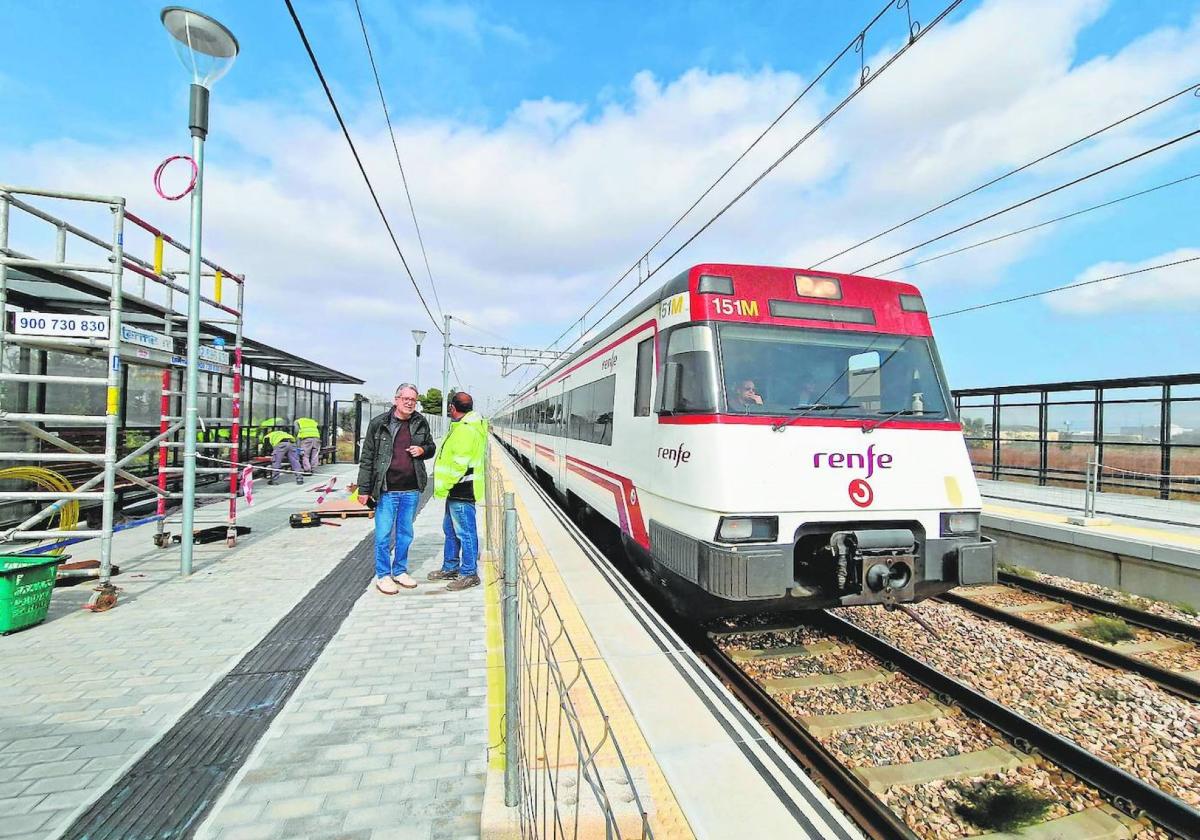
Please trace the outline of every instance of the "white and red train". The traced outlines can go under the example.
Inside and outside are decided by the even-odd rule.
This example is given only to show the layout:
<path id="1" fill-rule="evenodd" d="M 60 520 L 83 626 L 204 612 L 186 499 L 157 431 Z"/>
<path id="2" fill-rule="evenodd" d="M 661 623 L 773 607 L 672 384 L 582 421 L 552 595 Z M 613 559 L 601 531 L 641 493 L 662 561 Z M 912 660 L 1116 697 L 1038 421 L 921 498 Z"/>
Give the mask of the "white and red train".
<path id="1" fill-rule="evenodd" d="M 879 279 L 765 266 L 702 264 L 677 276 L 597 338 L 549 371 L 497 413 L 492 426 L 500 440 L 544 483 L 575 508 L 594 511 L 618 527 L 634 565 L 681 609 L 703 616 L 921 600 L 961 584 L 995 580 L 994 547 L 979 531 L 980 496 L 919 291 L 911 285 Z"/>

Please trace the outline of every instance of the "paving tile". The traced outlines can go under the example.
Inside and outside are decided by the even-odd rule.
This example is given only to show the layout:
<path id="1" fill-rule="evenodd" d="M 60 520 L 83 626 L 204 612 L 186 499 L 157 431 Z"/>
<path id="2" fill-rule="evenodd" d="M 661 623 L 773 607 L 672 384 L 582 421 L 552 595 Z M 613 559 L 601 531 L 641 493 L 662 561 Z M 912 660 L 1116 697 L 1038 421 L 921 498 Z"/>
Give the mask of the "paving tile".
<path id="1" fill-rule="evenodd" d="M 35 832 L 46 824 L 50 818 L 50 814 L 40 813 L 17 814 L 8 811 L 6 802 L 6 815 L 0 822 L 0 837 L 6 838 L 22 836 Z"/>

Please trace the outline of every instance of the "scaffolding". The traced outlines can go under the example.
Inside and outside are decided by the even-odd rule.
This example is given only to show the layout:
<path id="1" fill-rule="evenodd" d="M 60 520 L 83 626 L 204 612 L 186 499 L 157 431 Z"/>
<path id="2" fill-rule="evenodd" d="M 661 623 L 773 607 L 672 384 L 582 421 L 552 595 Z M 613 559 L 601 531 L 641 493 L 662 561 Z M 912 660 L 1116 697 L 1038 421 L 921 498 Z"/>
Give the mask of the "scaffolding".
<path id="1" fill-rule="evenodd" d="M 110 581 L 118 480 L 156 494 L 156 545 L 169 545 L 168 504 L 184 495 L 171 489 L 183 469 L 171 452 L 183 450 L 182 370 L 187 361 L 181 338 L 186 332 L 186 310 L 175 307 L 178 299 L 186 307 L 188 288 L 176 280 L 188 271 L 164 268 L 165 249 L 187 256 L 189 249 L 126 209 L 123 197 L 0 185 L 0 388 L 0 428 L 16 430 L 38 443 L 32 451 L 0 451 L 0 461 L 101 467 L 69 491 L 2 491 L 0 501 L 50 502 L 0 534 L 0 545 L 98 537 L 100 546 L 100 584 L 90 606 L 103 610 L 115 603 L 115 590 Z M 197 498 L 227 500 L 227 515 L 212 521 L 224 526 L 227 546 L 236 544 L 242 372 L 244 278 L 206 259 L 201 283 L 211 282 L 212 296 L 202 293 L 201 346 L 197 363 L 209 386 L 199 396 L 210 409 L 201 416 L 203 440 L 197 445 L 210 465 L 196 469 L 200 477 L 227 475 L 228 489 L 197 494 Z M 162 388 L 158 434 L 129 450 L 119 436 L 123 408 L 122 367 L 127 363 L 161 369 Z M 105 388 L 104 413 L 44 411 L 46 385 Z M 64 531 L 36 528 L 70 504 L 88 500 L 101 501 L 100 528 Z M 104 376 L 48 373 L 45 359 L 49 351 L 107 359 Z M 103 239 L 25 199 L 65 206 L 65 215 L 79 216 L 105 209 L 111 214 L 111 239 Z M 31 242 L 53 231 L 53 257 L 29 255 L 11 246 L 17 227 Z M 103 454 L 91 452 L 69 439 L 73 431 L 103 426 Z M 157 449 L 157 482 L 148 481 L 125 467 Z M 151 260 L 127 253 L 126 232 L 138 232 L 152 244 Z M 235 284 L 236 306 L 223 302 L 224 281 Z M 40 368 L 31 372 L 29 352 L 40 351 Z M 129 289 L 125 272 L 138 276 L 136 293 Z M 85 257 L 68 258 L 68 247 L 89 252 Z M 13 385 L 19 410 L 11 410 Z M 40 398 L 32 398 L 31 387 L 39 390 Z"/>

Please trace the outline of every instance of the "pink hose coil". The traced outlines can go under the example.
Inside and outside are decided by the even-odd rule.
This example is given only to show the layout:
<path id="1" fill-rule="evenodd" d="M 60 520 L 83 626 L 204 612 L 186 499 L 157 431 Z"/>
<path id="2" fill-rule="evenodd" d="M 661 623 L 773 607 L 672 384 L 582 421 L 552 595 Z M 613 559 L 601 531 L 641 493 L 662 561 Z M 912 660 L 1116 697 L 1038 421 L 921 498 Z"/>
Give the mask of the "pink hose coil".
<path id="1" fill-rule="evenodd" d="M 195 161 L 188 155 L 173 155 L 165 159 L 156 169 L 154 175 L 154 186 L 158 195 L 165 200 L 173 201 L 181 199 L 190 193 L 194 188 L 198 178 L 198 167 Z M 169 195 L 164 192 L 161 186 L 161 178 L 167 166 L 172 162 L 178 160 L 186 160 L 191 164 L 192 172 L 191 180 L 185 189 L 177 195 Z"/>

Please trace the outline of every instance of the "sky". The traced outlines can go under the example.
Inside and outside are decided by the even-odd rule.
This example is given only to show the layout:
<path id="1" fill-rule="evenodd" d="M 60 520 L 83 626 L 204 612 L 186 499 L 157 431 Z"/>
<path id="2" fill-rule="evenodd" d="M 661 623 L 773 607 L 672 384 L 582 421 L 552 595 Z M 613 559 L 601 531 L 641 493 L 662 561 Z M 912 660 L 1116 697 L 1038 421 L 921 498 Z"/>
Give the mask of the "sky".
<path id="1" fill-rule="evenodd" d="M 195 5 L 237 34 L 242 54 L 213 90 L 205 190 L 204 253 L 246 277 L 246 334 L 365 379 L 364 393 L 386 395 L 397 382 L 415 378 L 410 329 L 427 329 L 421 387 L 440 378 L 440 311 L 452 315 L 452 344 L 545 347 L 566 330 L 568 342 L 595 332 L 597 323 L 575 323 L 879 12 L 884 0 L 807 0 L 803 2 L 410 2 L 360 0 L 429 261 L 426 271 L 352 0 L 293 0 L 406 258 L 439 324 L 426 316 L 366 189 L 282 0 L 205 0 Z M 631 275 L 593 311 L 593 319 L 632 291 L 635 300 L 692 264 L 709 261 L 806 267 L 1200 81 L 1200 0 L 968 0 L 930 29 L 948 0 L 911 0 L 909 9 L 891 7 L 843 57 L 649 256 L 654 275 L 640 291 Z M 1197 256 L 1200 177 L 915 267 L 912 263 L 1200 173 L 1200 137 L 1189 138 L 898 257 L 884 258 L 1200 128 L 1200 97 L 1188 92 L 1078 146 L 821 266 L 903 280 L 920 286 L 933 315 Z M 189 203 L 157 197 L 151 175 L 164 157 L 188 153 L 187 82 L 151 2 L 0 0 L 6 47 L 0 66 L 0 182 L 124 195 L 133 211 L 186 240 Z M 952 388 L 1194 372 L 1200 352 L 1200 262 L 1194 262 L 935 320 L 935 334 Z M 457 348 L 455 385 L 469 387 L 484 404 L 513 391 L 532 368 L 501 379 L 499 361 Z M 865 65 L 871 83 L 670 261 L 672 254 L 858 86 Z M 882 66 L 906 44 L 909 11 L 925 33 L 886 68 Z M 177 167 L 165 176 L 168 188 L 184 177 Z M 79 218 L 103 233 L 104 221 Z"/>

